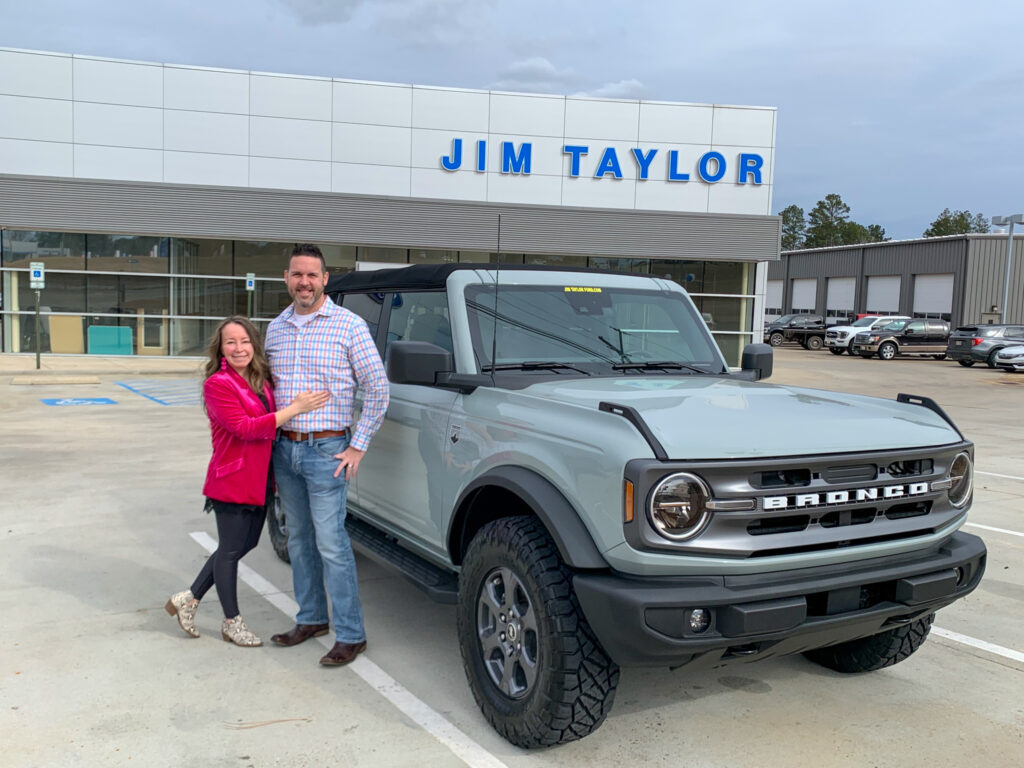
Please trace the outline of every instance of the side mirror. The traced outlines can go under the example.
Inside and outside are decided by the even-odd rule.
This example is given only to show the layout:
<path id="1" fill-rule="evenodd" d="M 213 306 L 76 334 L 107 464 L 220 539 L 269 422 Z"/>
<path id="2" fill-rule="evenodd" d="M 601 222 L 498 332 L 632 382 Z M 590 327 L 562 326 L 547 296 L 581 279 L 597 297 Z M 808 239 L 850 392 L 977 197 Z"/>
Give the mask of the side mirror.
<path id="1" fill-rule="evenodd" d="M 453 357 L 448 351 L 436 345 L 427 342 L 411 341 L 395 341 L 388 346 L 387 374 L 390 381 L 397 384 L 408 384 L 432 386 L 436 384 L 437 373 L 450 372 L 454 369 Z"/>
<path id="2" fill-rule="evenodd" d="M 397 384 L 407 384 L 427 386 L 436 386 L 457 390 L 465 395 L 471 393 L 479 386 L 492 385 L 491 376 L 483 375 L 459 374 L 454 372 L 454 361 L 451 353 L 439 346 L 428 342 L 412 341 L 396 341 L 389 344 L 387 356 L 387 374 L 390 382 Z"/>
<path id="3" fill-rule="evenodd" d="M 773 350 L 770 345 L 762 343 L 753 343 L 745 346 L 742 354 L 741 369 L 755 381 L 769 378 L 773 371 Z"/>

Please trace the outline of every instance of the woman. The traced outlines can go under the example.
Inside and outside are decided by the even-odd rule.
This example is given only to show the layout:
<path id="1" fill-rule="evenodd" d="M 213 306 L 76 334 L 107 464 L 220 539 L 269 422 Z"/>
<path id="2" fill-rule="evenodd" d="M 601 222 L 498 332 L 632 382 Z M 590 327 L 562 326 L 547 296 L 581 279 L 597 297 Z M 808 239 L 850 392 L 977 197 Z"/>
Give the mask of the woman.
<path id="1" fill-rule="evenodd" d="M 272 480 L 269 472 L 272 444 L 276 429 L 295 416 L 322 407 L 328 399 L 328 392 L 303 392 L 288 406 L 276 411 L 269 365 L 264 354 L 259 332 L 248 318 L 232 316 L 223 320 L 210 338 L 203 390 L 205 407 L 210 422 L 213 450 L 203 490 L 208 505 L 215 513 L 219 541 L 218 548 L 205 563 L 189 590 L 173 594 L 164 607 L 171 616 L 176 615 L 180 626 L 191 637 L 199 637 L 194 621 L 199 602 L 214 583 L 225 614 L 221 637 L 226 641 L 249 647 L 262 645 L 260 638 L 250 631 L 240 617 L 237 602 L 237 568 L 239 560 L 257 545 L 265 518 L 268 503 L 272 503 Z"/>

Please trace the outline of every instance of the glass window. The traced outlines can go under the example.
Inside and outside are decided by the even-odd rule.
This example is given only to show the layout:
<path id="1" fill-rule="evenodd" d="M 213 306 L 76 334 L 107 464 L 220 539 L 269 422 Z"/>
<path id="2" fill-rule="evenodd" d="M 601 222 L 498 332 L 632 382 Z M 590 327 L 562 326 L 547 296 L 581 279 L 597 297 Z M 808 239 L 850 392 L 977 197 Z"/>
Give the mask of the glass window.
<path id="1" fill-rule="evenodd" d="M 49 269 L 81 270 L 85 268 L 85 235 L 42 231 L 2 230 L 2 266 L 28 267 L 30 261 L 41 261 Z"/>
<path id="2" fill-rule="evenodd" d="M 748 262 L 709 261 L 704 263 L 704 271 L 703 286 L 700 292 L 711 293 L 753 294 L 754 290 L 754 278 L 755 272 L 754 265 Z"/>
<path id="3" fill-rule="evenodd" d="M 587 267 L 587 257 L 574 255 L 525 254 L 524 263 L 536 265 L 574 267 Z"/>
<path id="4" fill-rule="evenodd" d="M 750 327 L 753 310 L 753 298 L 714 297 L 694 296 L 692 298 L 709 329 L 713 331 L 747 331 Z"/>
<path id="5" fill-rule="evenodd" d="M 171 238 L 171 260 L 170 271 L 175 274 L 196 275 L 212 275 L 227 276 L 233 274 L 234 242 L 229 240 Z"/>
<path id="6" fill-rule="evenodd" d="M 650 273 L 654 276 L 672 280 L 680 284 L 690 293 L 704 293 L 704 262 L 696 261 L 672 260 L 650 260 Z"/>
<path id="7" fill-rule="evenodd" d="M 98 235 L 88 234 L 86 238 L 87 269 L 96 271 L 156 273 L 169 273 L 170 239 L 146 236 L 108 235 Z"/>
<path id="8" fill-rule="evenodd" d="M 170 282 L 167 278 L 112 275 L 87 275 L 86 280 L 87 312 L 118 314 L 161 314 L 170 308 L 169 292 Z"/>
<path id="9" fill-rule="evenodd" d="M 619 272 L 625 272 L 645 274 L 649 273 L 650 262 L 648 259 L 613 257 L 589 257 L 589 266 L 596 269 L 604 269 Z"/>
<path id="10" fill-rule="evenodd" d="M 371 336 L 376 337 L 380 322 L 384 298 L 384 294 L 379 293 L 365 294 L 354 293 L 345 295 L 342 299 L 342 306 L 363 318 L 367 323 Z"/>
<path id="11" fill-rule="evenodd" d="M 501 288 L 496 300 L 494 286 L 468 286 L 466 292 L 473 348 L 482 371 L 490 367 L 492 346 L 497 352 L 497 366 L 546 363 L 565 364 L 586 370 L 609 371 L 614 364 L 674 362 L 716 372 L 723 370 L 717 348 L 704 331 L 689 303 L 678 293 L 605 287 L 509 285 Z"/>
<path id="12" fill-rule="evenodd" d="M 48 272 L 44 275 L 46 287 L 40 292 L 40 306 L 42 312 L 81 312 L 85 310 L 85 298 L 86 294 L 85 275 Z M 23 310 L 35 310 L 35 293 L 30 287 L 29 274 L 24 272 L 6 272 L 4 276 L 4 297 L 6 304 L 5 308 L 12 311 Z"/>
<path id="13" fill-rule="evenodd" d="M 438 345 L 451 353 L 453 349 L 448 310 L 447 295 L 443 292 L 406 292 L 394 294 L 388 327 L 385 352 L 392 341 L 420 341 Z"/>
<path id="14" fill-rule="evenodd" d="M 411 249 L 409 252 L 409 264 L 430 263 L 455 263 L 459 261 L 459 252 L 452 250 L 441 250 Z"/>
<path id="15" fill-rule="evenodd" d="M 520 264 L 524 263 L 524 255 L 520 253 L 502 253 L 479 251 L 459 251 L 459 263 L 504 264 Z"/>
<path id="16" fill-rule="evenodd" d="M 250 272 L 259 277 L 272 277 L 283 278 L 294 243 L 243 241 L 239 240 L 234 243 L 234 275 L 243 276 Z"/>
<path id="17" fill-rule="evenodd" d="M 408 263 L 408 249 L 400 248 L 370 247 L 365 246 L 358 246 L 358 261 L 365 262 L 394 263 L 399 263 L 403 264 Z"/>

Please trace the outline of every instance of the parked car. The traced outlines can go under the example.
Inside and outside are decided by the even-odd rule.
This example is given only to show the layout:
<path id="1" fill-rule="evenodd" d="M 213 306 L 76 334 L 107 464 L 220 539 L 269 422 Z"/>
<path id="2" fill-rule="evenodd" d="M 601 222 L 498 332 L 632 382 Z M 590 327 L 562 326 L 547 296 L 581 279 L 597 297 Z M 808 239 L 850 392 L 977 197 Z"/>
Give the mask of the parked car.
<path id="1" fill-rule="evenodd" d="M 822 315 L 805 313 L 785 314 L 770 322 L 765 329 L 764 340 L 774 346 L 780 346 L 785 340 L 798 340 L 792 333 L 797 330 L 806 330 L 812 328 L 824 328 L 824 321 Z"/>
<path id="2" fill-rule="evenodd" d="M 851 342 L 857 333 L 869 331 L 899 320 L 910 320 L 911 318 L 905 316 L 891 315 L 866 315 L 847 325 L 838 325 L 828 328 L 825 335 L 825 346 L 834 354 L 839 355 L 848 350 Z"/>
<path id="3" fill-rule="evenodd" d="M 365 320 L 386 363 L 392 391 L 387 414 L 349 489 L 346 525 L 355 547 L 402 574 L 436 600 L 452 604 L 467 681 L 485 717 L 503 737 L 521 748 L 541 747 L 582 738 L 599 727 L 612 707 L 621 665 L 705 669 L 798 653 L 831 670 L 853 674 L 881 669 L 909 658 L 927 638 L 935 611 L 969 594 L 982 578 L 987 550 L 979 537 L 960 531 L 972 502 L 973 445 L 931 399 L 903 393 L 894 401 L 761 383 L 773 368 L 773 349 L 761 343 L 744 347 L 741 371 L 731 371 L 685 289 L 652 277 L 521 265 L 518 269 L 461 263 L 420 265 L 332 277 L 326 293 Z M 287 558 L 287 518 L 279 504 L 268 518 L 270 538 L 278 555 Z M 416 622 L 399 642 L 417 643 Z"/>
<path id="4" fill-rule="evenodd" d="M 1011 372 L 1020 372 L 1024 371 L 1024 345 L 1004 347 L 996 353 L 995 360 L 995 366 Z"/>
<path id="5" fill-rule="evenodd" d="M 945 359 L 949 333 L 949 323 L 942 320 L 930 319 L 897 320 L 884 326 L 870 331 L 858 333 L 850 345 L 850 355 L 857 354 L 866 359 L 877 354 L 882 360 L 891 360 L 898 355 L 915 354 L 930 354 L 937 359 Z"/>
<path id="6" fill-rule="evenodd" d="M 977 362 L 984 362 L 991 368 L 995 368 L 997 353 L 1006 347 L 1024 344 L 1024 326 L 999 324 L 989 325 L 969 325 L 956 328 L 950 335 L 946 352 L 949 358 L 955 360 L 961 365 L 967 367 L 973 366 Z"/>

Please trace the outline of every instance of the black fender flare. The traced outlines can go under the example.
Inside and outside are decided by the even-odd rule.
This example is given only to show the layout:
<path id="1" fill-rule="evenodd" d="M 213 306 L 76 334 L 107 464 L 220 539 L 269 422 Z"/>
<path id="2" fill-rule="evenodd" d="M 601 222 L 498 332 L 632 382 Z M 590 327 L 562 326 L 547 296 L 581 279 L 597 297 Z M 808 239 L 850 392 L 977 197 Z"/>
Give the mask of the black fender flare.
<path id="1" fill-rule="evenodd" d="M 464 489 L 454 507 L 455 513 L 450 524 L 447 539 L 451 558 L 461 565 L 462 542 L 473 495 L 484 487 L 498 487 L 516 495 L 539 518 L 553 539 L 565 563 L 571 567 L 581 569 L 605 569 L 609 567 L 575 509 L 565 497 L 549 480 L 529 469 L 513 466 L 501 466 L 492 469 L 474 480 Z"/>

